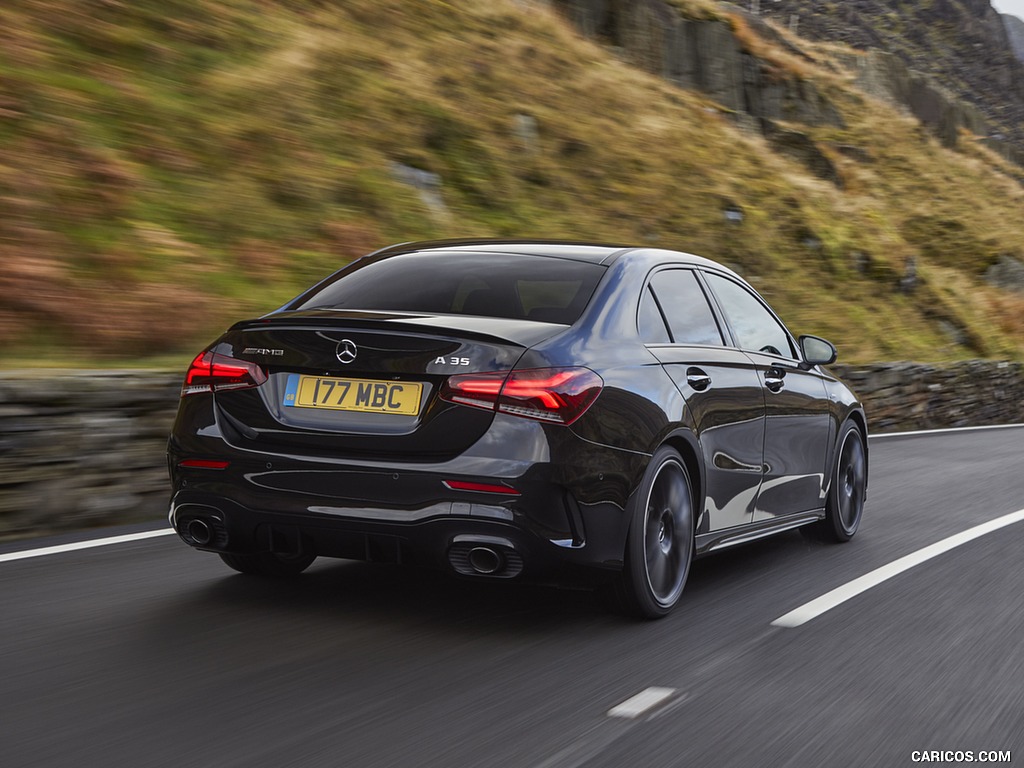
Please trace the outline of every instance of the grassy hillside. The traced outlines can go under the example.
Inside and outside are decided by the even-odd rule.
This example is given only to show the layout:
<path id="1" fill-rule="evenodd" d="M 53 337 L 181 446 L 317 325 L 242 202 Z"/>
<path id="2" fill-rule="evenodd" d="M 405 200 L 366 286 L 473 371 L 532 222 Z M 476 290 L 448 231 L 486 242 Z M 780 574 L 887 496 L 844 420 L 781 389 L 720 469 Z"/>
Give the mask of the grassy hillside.
<path id="1" fill-rule="evenodd" d="M 837 340 L 843 361 L 1024 356 L 1024 296 L 990 288 L 980 277 L 1002 254 L 1024 258 L 1023 189 L 1006 163 L 968 141 L 959 153 L 942 149 L 916 122 L 854 91 L 827 46 L 805 47 L 817 64 L 799 61 L 841 110 L 848 127 L 806 129 L 839 170 L 841 185 L 818 179 L 698 94 L 674 88 L 583 38 L 541 3 L 512 0 L 449 3 L 442 0 L 7 0 L 0 8 L 0 355 L 7 366 L 35 363 L 121 364 L 188 357 L 234 318 L 273 308 L 352 257 L 397 240 L 471 235 L 564 237 L 633 242 L 688 250 L 725 261 L 746 275 L 775 304 L 794 331 L 822 334 Z M 401 179 L 396 163 L 439 175 L 444 208 L 437 207 Z M 916 259 L 918 290 L 904 293 L 897 285 L 909 259 Z M 694 14 L 714 10 L 714 3 L 676 3 Z M 742 223 L 728 221 L 725 210 L 742 209 Z"/>

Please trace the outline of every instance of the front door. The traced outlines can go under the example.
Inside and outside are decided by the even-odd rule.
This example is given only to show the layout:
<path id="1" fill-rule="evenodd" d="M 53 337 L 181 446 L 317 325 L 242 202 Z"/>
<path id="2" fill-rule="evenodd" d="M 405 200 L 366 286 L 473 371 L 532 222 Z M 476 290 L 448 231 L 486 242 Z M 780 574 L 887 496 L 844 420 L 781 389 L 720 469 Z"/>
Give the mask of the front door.
<path id="1" fill-rule="evenodd" d="M 750 359 L 763 386 L 766 410 L 764 450 L 764 477 L 753 514 L 754 521 L 769 519 L 776 516 L 819 509 L 824 505 L 824 476 L 830 437 L 830 421 L 827 394 L 821 375 L 815 370 L 802 370 L 795 342 L 786 329 L 759 297 L 740 283 L 722 275 L 707 272 L 706 279 L 726 318 L 735 343 Z"/>

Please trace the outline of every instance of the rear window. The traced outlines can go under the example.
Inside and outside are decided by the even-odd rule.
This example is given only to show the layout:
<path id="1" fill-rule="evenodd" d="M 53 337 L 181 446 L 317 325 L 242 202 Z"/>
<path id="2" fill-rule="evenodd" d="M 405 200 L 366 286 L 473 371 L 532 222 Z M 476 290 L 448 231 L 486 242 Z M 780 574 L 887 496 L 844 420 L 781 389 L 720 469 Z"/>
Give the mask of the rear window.
<path id="1" fill-rule="evenodd" d="M 459 314 L 531 320 L 569 325 L 576 321 L 589 301 L 606 267 L 591 263 L 557 258 L 516 254 L 431 251 L 401 254 L 377 260 L 360 260 L 342 270 L 288 306 L 288 310 L 325 309 L 377 310 L 439 314 Z"/>

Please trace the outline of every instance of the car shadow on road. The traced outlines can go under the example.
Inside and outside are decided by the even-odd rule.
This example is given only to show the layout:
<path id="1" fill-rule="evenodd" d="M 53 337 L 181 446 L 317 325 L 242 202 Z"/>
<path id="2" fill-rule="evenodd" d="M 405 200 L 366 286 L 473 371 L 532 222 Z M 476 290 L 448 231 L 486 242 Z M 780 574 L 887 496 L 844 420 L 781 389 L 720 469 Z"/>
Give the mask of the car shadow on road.
<path id="1" fill-rule="evenodd" d="M 471 626 L 483 629 L 514 625 L 518 628 L 587 625 L 596 620 L 615 620 L 591 591 L 569 590 L 499 581 L 466 579 L 428 570 L 355 561 L 322 560 L 297 577 L 282 579 L 236 574 L 225 569 L 222 577 L 209 580 L 201 588 L 182 598 L 223 611 L 258 611 L 262 616 L 271 613 L 308 613 L 324 620 L 333 619 L 345 622 L 355 619 L 411 625 L 424 624 L 452 627 Z"/>
<path id="2" fill-rule="evenodd" d="M 191 604 L 186 610 L 225 617 L 250 614 L 267 618 L 303 616 L 318 622 L 351 624 L 354 620 L 393 624 L 397 629 L 424 626 L 450 629 L 455 632 L 508 630 L 545 633 L 555 628 L 574 630 L 645 625 L 613 608 L 598 590 L 562 589 L 490 579 L 467 579 L 429 570 L 355 561 L 321 559 L 299 577 L 278 579 L 232 573 L 218 562 L 210 564 L 210 578 L 195 590 L 180 593 L 180 602 Z M 695 561 L 683 599 L 666 622 L 693 625 L 708 607 L 720 608 L 734 602 L 738 608 L 749 587 L 813 546 L 794 533 Z"/>

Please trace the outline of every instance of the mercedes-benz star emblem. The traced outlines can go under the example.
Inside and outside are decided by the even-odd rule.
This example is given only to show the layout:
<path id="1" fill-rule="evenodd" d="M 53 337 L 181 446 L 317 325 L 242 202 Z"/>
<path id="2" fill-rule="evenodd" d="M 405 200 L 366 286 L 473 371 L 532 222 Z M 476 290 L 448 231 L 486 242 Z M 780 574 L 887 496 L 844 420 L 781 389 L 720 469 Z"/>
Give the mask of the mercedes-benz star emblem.
<path id="1" fill-rule="evenodd" d="M 344 339 L 337 344 L 336 355 L 339 361 L 344 364 L 352 363 L 356 358 L 358 350 L 357 345 L 352 341 L 348 339 Z"/>

